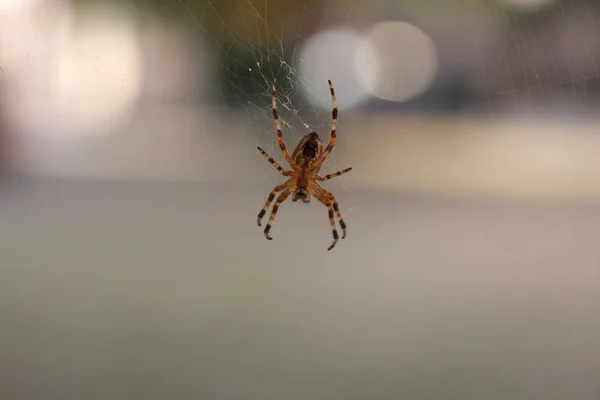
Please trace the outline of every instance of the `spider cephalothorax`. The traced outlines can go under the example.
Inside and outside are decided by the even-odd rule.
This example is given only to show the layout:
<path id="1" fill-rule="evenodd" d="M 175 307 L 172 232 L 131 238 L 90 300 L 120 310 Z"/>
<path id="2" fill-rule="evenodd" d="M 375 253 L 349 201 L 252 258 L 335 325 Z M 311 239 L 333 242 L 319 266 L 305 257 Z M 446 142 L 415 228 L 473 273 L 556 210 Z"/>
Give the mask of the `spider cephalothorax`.
<path id="1" fill-rule="evenodd" d="M 336 140 L 336 128 L 338 112 L 334 89 L 330 80 L 329 82 L 333 108 L 332 114 L 331 137 L 327 147 L 323 150 L 322 142 L 317 132 L 310 132 L 302 138 L 290 156 L 286 148 L 281 129 L 276 102 L 276 88 L 274 83 L 272 91 L 272 110 L 280 148 L 286 160 L 292 166 L 292 171 L 286 171 L 262 149 L 258 146 L 258 149 L 269 162 L 274 165 L 281 174 L 290 177 L 286 182 L 275 187 L 269 196 L 263 208 L 258 214 L 257 223 L 261 227 L 261 220 L 264 216 L 268 208 L 275 198 L 276 193 L 281 192 L 273 206 L 270 218 L 264 230 L 265 237 L 270 240 L 269 232 L 279 206 L 291 193 L 293 202 L 300 201 L 309 204 L 312 195 L 328 208 L 328 213 L 334 241 L 327 250 L 331 250 L 337 243 L 339 236 L 335 226 L 334 213 L 336 214 L 343 232 L 342 239 L 346 238 L 346 225 L 342 217 L 337 200 L 334 195 L 318 185 L 317 181 L 325 181 L 348 172 L 350 168 L 322 177 L 317 174 L 325 160 L 334 147 Z"/>
<path id="2" fill-rule="evenodd" d="M 300 200 L 305 203 L 310 203 L 311 199 L 311 195 L 307 189 L 308 188 L 300 187 L 292 194 L 292 201 L 295 202 L 299 200 Z"/>

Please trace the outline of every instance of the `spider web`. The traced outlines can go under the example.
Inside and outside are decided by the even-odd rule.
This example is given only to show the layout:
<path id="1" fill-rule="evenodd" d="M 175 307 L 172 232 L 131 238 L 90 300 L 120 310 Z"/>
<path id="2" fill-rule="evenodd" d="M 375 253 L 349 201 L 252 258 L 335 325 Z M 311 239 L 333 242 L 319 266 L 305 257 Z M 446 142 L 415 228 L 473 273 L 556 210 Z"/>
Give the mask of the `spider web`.
<path id="1" fill-rule="evenodd" d="M 307 40 L 303 35 L 308 20 L 320 30 L 326 24 L 328 4 L 320 18 L 312 11 L 308 3 L 296 8 L 301 13 L 292 24 L 292 28 L 287 27 L 275 17 L 269 16 L 270 3 L 246 0 L 227 2 L 233 14 L 228 21 L 221 13 L 216 5 L 226 2 L 209 1 L 203 13 L 198 16 L 186 0 L 175 0 L 186 12 L 200 31 L 208 37 L 218 50 L 215 60 L 219 66 L 219 82 L 208 87 L 226 108 L 240 107 L 248 120 L 247 132 L 255 131 L 262 136 L 255 143 L 264 145 L 266 138 L 271 144 L 269 152 L 274 154 L 279 151 L 275 135 L 271 111 L 271 85 L 277 82 L 277 101 L 287 146 L 292 146 L 309 131 L 318 128 L 325 141 L 329 139 L 323 132 L 329 132 L 331 117 L 331 102 L 317 102 L 309 96 L 317 90 L 330 93 L 325 82 L 311 82 L 302 77 L 295 63 L 299 49 Z M 280 12 L 295 3 L 290 1 L 279 1 Z M 205 20 L 214 21 L 210 28 Z M 211 27 L 220 33 L 211 34 Z M 335 157 L 331 155 L 327 161 L 333 161 Z M 337 124 L 343 129 L 343 121 Z"/>
<path id="2" fill-rule="evenodd" d="M 178 101 L 160 98 L 159 106 L 135 114 L 137 129 L 120 128 L 127 132 L 144 132 L 136 137 L 124 135 L 106 139 L 103 151 L 97 141 L 89 140 L 89 150 L 62 154 L 59 146 L 71 147 L 74 142 L 51 140 L 41 144 L 52 149 L 45 171 L 74 174 L 184 178 L 197 178 L 198 171 L 219 181 L 233 179 L 241 165 L 248 179 L 271 185 L 277 173 L 254 149 L 259 146 L 284 165 L 277 143 L 271 113 L 271 85 L 277 81 L 277 97 L 285 139 L 290 149 L 309 131 L 316 130 L 325 142 L 329 139 L 331 107 L 327 78 L 334 82 L 340 111 L 338 142 L 321 172 L 329 173 L 352 166 L 352 173 L 327 183 L 332 189 L 339 186 L 350 195 L 356 194 L 350 187 L 376 181 L 380 187 L 393 178 L 389 171 L 401 173 L 396 181 L 416 188 L 419 177 L 410 177 L 411 169 L 425 170 L 444 140 L 438 134 L 432 147 L 421 139 L 440 116 L 453 120 L 495 119 L 502 114 L 557 116 L 596 116 L 600 110 L 599 2 L 595 0 L 439 0 L 424 2 L 378 0 L 371 3 L 357 0 L 114 0 L 110 3 L 79 0 L 62 8 L 108 4 L 118 7 L 102 18 L 115 22 L 119 31 L 103 43 L 97 38 L 113 31 L 93 24 L 74 49 L 69 34 L 58 33 L 53 40 L 69 50 L 64 62 L 58 55 L 50 65 L 57 80 L 49 85 L 54 94 L 33 111 L 20 113 L 26 129 L 41 131 L 52 121 L 53 131 L 68 133 L 71 129 L 56 122 L 54 106 L 66 117 L 79 116 L 113 121 L 111 111 L 100 111 L 103 97 L 109 95 L 125 109 L 141 92 L 142 106 L 153 100 L 152 94 L 173 95 Z M 26 34 L 16 21 L 3 40 L 3 46 L 43 83 L 48 56 L 32 35 L 19 52 L 8 39 Z M 128 71 L 136 68 L 132 49 L 148 44 L 143 61 L 144 79 Z M 411 159 L 384 171 L 383 160 L 393 159 L 396 153 Z M 374 30 L 380 33 L 378 48 L 356 48 L 356 43 L 374 39 Z M 11 57 L 2 56 L 3 75 L 14 77 Z M 188 101 L 186 120 L 179 119 L 178 100 Z M 94 8 L 85 12 L 83 27 L 99 15 Z M 81 85 L 69 68 L 88 71 Z M 126 36 L 129 56 L 112 50 L 121 45 Z M 217 155 L 226 152 L 233 166 L 222 168 L 222 158 Z M 531 148 L 547 143 L 542 131 Z M 97 122 L 97 132 L 116 130 Z M 346 202 L 345 208 L 356 208 L 357 199 Z M 155 156 L 163 157 L 163 164 L 147 161 Z M 172 128 L 177 136 L 160 135 Z M 30 90 L 31 99 L 45 98 Z M 106 165 L 105 157 L 121 160 Z M 486 124 L 475 129 L 486 135 Z M 141 150 L 133 155 L 127 145 Z M 74 53 L 83 54 L 76 65 Z M 430 187 L 445 183 L 442 177 Z M 424 180 L 436 180 L 432 172 Z M 69 26 L 57 19 L 56 26 Z M 440 160 L 437 171 L 445 172 Z M 473 150 L 479 154 L 487 145 Z M 33 81 L 23 74 L 23 82 Z M 94 108 L 86 104 L 94 99 Z"/>
<path id="3" fill-rule="evenodd" d="M 202 10 L 195 10 L 193 1 L 173 0 L 180 6 L 188 20 L 217 50 L 213 60 L 218 66 L 218 82 L 209 84 L 207 88 L 217 99 L 219 104 L 235 114 L 240 114 L 249 152 L 259 146 L 266 150 L 284 169 L 290 169 L 279 149 L 271 111 L 271 85 L 277 84 L 277 102 L 284 135 L 290 154 L 298 141 L 308 132 L 318 131 L 325 145 L 329 140 L 332 104 L 326 79 L 316 83 L 303 77 L 298 67 L 300 50 L 307 42 L 306 36 L 321 30 L 332 20 L 327 17 L 333 7 L 332 0 L 324 5 L 287 1 L 256 1 L 246 0 L 230 2 L 209 1 Z M 255 164 L 261 182 L 268 186 L 278 182 L 279 174 L 256 151 Z M 346 213 L 358 209 L 358 202 L 355 192 L 342 178 L 330 186 L 341 188 L 345 193 L 341 208 Z M 339 163 L 336 154 L 330 154 L 322 169 L 322 176 L 343 169 L 349 165 Z M 338 132 L 342 132 L 336 144 L 337 153 L 343 152 L 353 145 L 343 134 L 345 123 L 338 119 Z M 291 7 L 299 14 L 282 22 L 279 18 L 282 11 Z M 343 5 L 342 9 L 348 14 L 340 16 L 343 24 L 352 12 L 352 6 Z M 317 90 L 325 94 L 322 101 L 316 100 L 314 95 Z M 338 94 L 338 103 L 344 104 L 344 99 Z M 220 11 L 223 5 L 228 11 Z M 335 75 L 330 78 L 335 81 Z"/>
<path id="4" fill-rule="evenodd" d="M 216 69 L 215 77 L 205 81 L 201 90 L 238 124 L 236 140 L 248 155 L 246 173 L 254 176 L 266 188 L 278 183 L 280 176 L 254 149 L 259 145 L 285 168 L 286 163 L 278 148 L 271 113 L 271 84 L 277 82 L 277 98 L 285 140 L 290 151 L 303 135 L 313 130 L 319 132 L 324 142 L 329 140 L 331 105 L 326 79 L 334 81 L 340 112 L 336 147 L 321 169 L 324 175 L 353 165 L 353 172 L 327 183 L 328 188 L 339 196 L 342 211 L 349 219 L 360 218 L 360 196 L 355 181 L 367 181 L 373 178 L 373 171 L 363 171 L 349 155 L 362 155 L 356 147 L 358 135 L 348 124 L 373 116 L 396 118 L 400 115 L 474 115 L 490 119 L 502 114 L 558 116 L 575 115 L 596 115 L 600 110 L 600 28 L 600 3 L 593 0 L 448 0 L 429 2 L 381 1 L 370 4 L 361 1 L 309 0 L 224 0 L 201 2 L 189 0 L 171 0 L 163 4 L 163 18 L 176 20 L 204 39 L 209 60 Z M 361 36 L 381 21 L 402 21 L 421 31 L 434 45 L 437 68 L 430 82 L 418 93 L 398 102 L 370 94 L 357 100 L 349 86 L 353 68 L 348 65 L 344 43 L 320 50 L 321 61 L 304 59 L 306 50 L 317 36 L 324 33 L 350 33 Z M 399 44 L 407 54 L 394 67 L 395 79 L 388 85 L 402 87 L 418 79 L 419 58 L 410 59 L 411 43 Z M 404 144 L 426 129 L 417 118 L 417 122 L 399 122 L 397 131 L 386 132 L 390 136 L 401 135 Z M 331 64 L 316 74 L 306 74 L 307 64 Z M 363 124 L 362 136 L 371 134 L 369 125 Z M 364 64 L 372 64 L 366 54 Z"/>
<path id="5" fill-rule="evenodd" d="M 286 140 L 291 147 L 309 130 L 316 130 L 327 140 L 330 104 L 326 82 L 315 81 L 301 74 L 302 51 L 312 37 L 324 31 L 347 28 L 360 33 L 376 22 L 387 20 L 405 21 L 424 31 L 435 43 L 439 67 L 433 83 L 422 94 L 401 102 L 387 101 L 371 97 L 358 106 L 345 109 L 344 88 L 336 86 L 341 110 L 339 123 L 340 137 L 335 149 L 341 154 L 353 144 L 344 136 L 345 116 L 355 112 L 477 113 L 485 115 L 532 112 L 594 114 L 600 111 L 599 26 L 600 3 L 593 0 L 570 1 L 464 0 L 437 1 L 420 4 L 412 2 L 378 2 L 369 7 L 360 2 L 265 0 L 243 0 L 196 2 L 189 0 L 172 0 L 167 9 L 180 14 L 179 18 L 205 37 L 213 49 L 213 62 L 218 65 L 218 80 L 207 84 L 205 88 L 220 104 L 235 112 L 242 110 L 246 134 L 271 154 L 277 151 L 270 111 L 270 87 L 274 81 L 278 84 L 277 96 Z M 341 167 L 333 153 L 329 160 L 334 168 Z M 404 75 L 400 79 L 411 80 L 410 71 Z"/>
<path id="6" fill-rule="evenodd" d="M 219 66 L 220 81 L 209 86 L 225 103 L 244 107 L 246 113 L 269 115 L 270 85 L 275 81 L 279 82 L 278 96 L 280 103 L 290 114 L 286 124 L 295 134 L 299 134 L 295 122 L 308 129 L 314 122 L 308 113 L 321 113 L 328 103 L 315 104 L 315 99 L 306 95 L 318 90 L 327 91 L 322 82 L 313 82 L 302 76 L 297 66 L 303 61 L 296 56 L 314 34 L 344 26 L 359 32 L 368 28 L 369 24 L 382 20 L 402 20 L 415 25 L 426 32 L 435 42 L 441 66 L 436 84 L 416 102 L 381 104 L 367 102 L 366 107 L 377 106 L 397 109 L 414 108 L 424 111 L 441 111 L 459 102 L 462 109 L 496 113 L 507 109 L 518 110 L 537 100 L 548 107 L 558 106 L 567 111 L 600 111 L 600 76 L 597 51 L 599 2 L 592 0 L 458 0 L 430 2 L 425 7 L 411 2 L 381 3 L 371 15 L 360 16 L 360 2 L 265 0 L 208 1 L 203 7 L 190 0 L 171 0 L 175 8 L 179 7 L 200 33 L 209 39 L 217 50 L 214 60 Z M 539 7 L 528 9 L 525 5 L 538 3 Z M 443 98 L 439 91 L 447 93 L 447 98 Z M 321 123 L 325 115 L 315 120 Z"/>
<path id="7" fill-rule="evenodd" d="M 304 134 L 314 129 L 327 142 L 329 133 L 331 103 L 326 81 L 331 78 L 335 86 L 340 110 L 338 142 L 323 168 L 323 174 L 352 166 L 354 172 L 326 184 L 348 188 L 354 181 L 368 182 L 374 180 L 383 166 L 370 170 L 365 169 L 382 151 L 393 157 L 394 151 L 428 130 L 428 116 L 481 117 L 496 118 L 498 114 L 597 115 L 600 110 L 599 4 L 598 0 L 437 0 L 424 2 L 380 0 L 366 3 L 360 0 L 114 0 L 110 2 L 72 1 L 61 8 L 108 4 L 118 7 L 103 19 L 118 20 L 120 30 L 100 46 L 89 41 L 112 30 L 98 26 L 80 40 L 80 47 L 73 50 L 69 34 L 56 34 L 57 46 L 84 54 L 77 66 L 70 52 L 65 63 L 54 54 L 53 74 L 66 82 L 50 82 L 68 94 L 55 102 L 56 94 L 30 113 L 23 112 L 19 122 L 38 132 L 52 122 L 56 132 L 69 132 L 69 127 L 59 126 L 50 109 L 58 102 L 65 117 L 88 113 L 93 108 L 85 104 L 92 97 L 99 109 L 105 94 L 123 104 L 131 104 L 140 86 L 153 86 L 162 97 L 165 92 L 179 99 L 192 92 L 196 97 L 187 114 L 196 114 L 197 121 L 177 122 L 179 139 L 158 137 L 173 124 L 141 123 L 140 132 L 152 128 L 157 134 L 146 143 L 164 158 L 164 148 L 170 146 L 173 158 L 160 165 L 182 164 L 182 153 L 174 149 L 190 143 L 206 148 L 226 149 L 230 160 L 241 161 L 247 174 L 267 184 L 277 172 L 254 151 L 257 144 L 283 164 L 276 141 L 270 108 L 272 83 L 277 82 L 277 98 L 286 141 L 291 149 Z M 59 172 L 100 174 L 107 169 L 102 155 L 123 160 L 106 174 L 121 175 L 130 168 L 132 155 L 122 143 L 129 137 L 122 135 L 115 141 L 106 140 L 105 154 L 92 142 L 89 154 L 57 154 L 55 170 Z M 154 163 L 149 167 L 148 154 L 143 154 L 132 175 L 191 176 L 200 169 L 219 180 L 235 175 L 233 169 L 211 167 L 221 162 L 216 149 L 190 154 L 185 167 L 168 166 L 165 173 Z M 35 66 L 35 76 L 44 82 L 48 56 L 32 37 L 17 52 L 9 39 L 26 34 L 15 21 L 2 44 L 24 67 Z M 358 51 L 349 42 L 373 38 L 373 30 L 388 22 L 402 23 L 401 34 L 382 41 L 378 60 L 371 51 L 361 53 L 358 63 L 350 53 Z M 133 61 L 123 61 L 125 51 L 110 53 L 127 36 L 129 49 L 154 41 L 145 51 L 143 84 L 139 74 L 127 72 Z M 164 101 L 149 112 L 161 112 L 173 122 L 179 115 L 173 101 Z M 86 79 L 81 86 L 68 68 L 87 69 Z M 3 55 L 2 68 L 9 78 L 15 69 L 8 57 Z M 161 116 L 136 113 L 137 120 L 162 122 Z M 203 123 L 202 132 L 219 132 L 219 136 L 200 133 L 186 127 Z M 81 25 L 90 24 L 98 13 L 92 9 Z M 139 149 L 145 137 L 132 138 L 132 144 Z M 112 120 L 109 110 L 92 117 Z M 410 162 L 388 170 L 414 168 Z M 419 41 L 404 38 L 418 31 Z M 156 47 L 156 38 L 163 36 L 162 47 Z M 139 97 L 144 101 L 151 97 L 146 91 Z M 59 141 L 49 141 L 52 148 L 62 145 Z M 385 63 L 390 54 L 395 57 L 394 63 Z M 31 91 L 30 97 L 40 99 L 39 93 Z M 378 76 L 383 79 L 376 85 L 371 81 Z M 201 168 L 191 160 L 204 160 Z M 89 92 L 77 88 L 93 85 Z M 423 48 L 432 53 L 423 59 Z M 69 26 L 57 19 L 56 26 Z M 423 70 L 431 76 L 423 81 Z M 98 122 L 97 132 L 106 127 Z M 162 48 L 171 51 L 162 57 Z M 412 157 L 411 151 L 401 154 Z"/>

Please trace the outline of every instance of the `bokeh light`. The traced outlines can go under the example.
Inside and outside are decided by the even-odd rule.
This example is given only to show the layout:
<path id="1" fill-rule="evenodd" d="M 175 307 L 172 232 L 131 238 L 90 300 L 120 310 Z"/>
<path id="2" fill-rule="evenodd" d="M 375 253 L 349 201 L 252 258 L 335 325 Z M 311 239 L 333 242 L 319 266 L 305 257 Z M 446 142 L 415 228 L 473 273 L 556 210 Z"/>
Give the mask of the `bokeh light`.
<path id="1" fill-rule="evenodd" d="M 58 100 L 61 107 L 76 125 L 95 127 L 103 123 L 112 123 L 126 112 L 135 102 L 139 93 L 141 82 L 141 54 L 136 29 L 130 18 L 115 6 L 95 6 L 81 10 L 74 32 L 72 43 L 68 46 L 63 47 L 59 57 L 58 92 Z"/>
<path id="2" fill-rule="evenodd" d="M 0 0 L 0 13 L 7 13 L 16 11 L 24 9 L 30 7 L 34 6 L 36 4 L 41 2 L 41 0 Z"/>
<path id="3" fill-rule="evenodd" d="M 370 30 L 366 39 L 362 44 L 358 53 L 358 64 L 360 68 L 360 81 L 370 93 L 382 99 L 394 101 L 404 101 L 415 97 L 423 93 L 429 88 L 435 77 L 438 69 L 438 58 L 434 42 L 422 30 L 406 22 L 389 21 L 377 24 Z M 371 72 L 376 67 L 376 73 Z"/>
<path id="4" fill-rule="evenodd" d="M 308 42 L 302 49 L 297 62 L 301 77 L 307 83 L 304 88 L 311 100 L 322 103 L 324 107 L 330 107 L 330 96 L 328 90 L 320 90 L 327 87 L 327 80 L 331 79 L 335 85 L 339 108 L 346 109 L 354 107 L 365 101 L 370 96 L 358 79 L 359 72 L 356 61 L 359 54 L 359 50 L 363 45 L 364 39 L 359 33 L 346 29 L 325 31 L 310 38 Z M 369 74 L 369 71 L 363 71 L 362 74 Z"/>
<path id="5" fill-rule="evenodd" d="M 68 2 L 58 1 L 49 4 L 43 12 L 22 10 L 7 20 L 11 23 L 1 26 L 0 31 L 13 38 L 19 36 L 21 45 L 16 46 L 6 39 L 1 42 L 3 71 L 8 78 L 6 83 L 10 106 L 14 111 L 8 117 L 15 130 L 53 136 L 69 136 L 111 131 L 129 112 L 139 96 L 142 77 L 142 65 L 138 31 L 133 19 L 123 8 L 114 3 L 92 4 L 74 10 Z"/>

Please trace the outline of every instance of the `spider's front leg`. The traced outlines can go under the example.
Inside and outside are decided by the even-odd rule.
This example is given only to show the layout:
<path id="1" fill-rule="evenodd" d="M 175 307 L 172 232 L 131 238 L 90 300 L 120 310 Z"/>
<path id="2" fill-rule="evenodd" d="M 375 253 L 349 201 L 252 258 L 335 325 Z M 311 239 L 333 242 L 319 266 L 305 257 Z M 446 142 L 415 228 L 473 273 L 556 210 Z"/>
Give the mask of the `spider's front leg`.
<path id="1" fill-rule="evenodd" d="M 267 240 L 272 240 L 272 237 L 269 236 L 269 232 L 272 224 L 274 220 L 280 204 L 290 195 L 292 191 L 291 188 L 287 188 L 280 194 L 275 203 L 272 209 L 272 211 L 270 217 L 266 226 L 264 230 L 264 234 Z"/>
<path id="2" fill-rule="evenodd" d="M 334 240 L 328 249 L 328 251 L 333 249 L 337 243 L 339 239 L 339 235 L 336 228 L 334 217 L 334 210 L 335 208 L 330 200 L 326 194 L 322 191 L 320 187 L 313 186 L 311 191 L 316 198 L 323 204 L 328 208 L 328 214 L 331 228 Z M 345 225 L 340 224 L 344 230 L 343 233 L 343 239 L 346 235 L 345 229 Z"/>
<path id="3" fill-rule="evenodd" d="M 325 205 L 331 204 L 335 213 L 337 216 L 339 224 L 343 232 L 342 239 L 345 239 L 347 235 L 347 226 L 344 220 L 339 208 L 339 204 L 335 196 L 331 193 L 325 189 L 321 187 L 316 184 L 314 184 L 311 189 L 317 199 Z M 332 213 L 330 211 L 330 222 L 333 223 Z M 335 233 L 334 236 L 335 239 Z"/>
<path id="4" fill-rule="evenodd" d="M 275 198 L 276 193 L 277 193 L 283 190 L 289 186 L 289 180 L 284 183 L 275 187 L 271 192 L 263 208 L 259 213 L 257 217 L 257 225 L 261 227 L 261 221 L 265 214 L 271 203 Z"/>

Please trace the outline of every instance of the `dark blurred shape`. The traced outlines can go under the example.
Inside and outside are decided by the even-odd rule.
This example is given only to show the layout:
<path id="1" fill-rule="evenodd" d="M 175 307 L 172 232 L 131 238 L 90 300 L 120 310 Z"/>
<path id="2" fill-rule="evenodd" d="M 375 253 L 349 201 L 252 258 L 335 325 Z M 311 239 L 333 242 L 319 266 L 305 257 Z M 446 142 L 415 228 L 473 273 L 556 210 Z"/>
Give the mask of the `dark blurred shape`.
<path id="1" fill-rule="evenodd" d="M 458 76 L 456 76 L 451 78 L 447 84 L 446 89 L 447 94 L 446 97 L 446 101 L 443 108 L 444 109 L 450 112 L 455 112 L 461 110 L 464 106 L 465 101 L 467 98 L 467 94 L 465 80 Z"/>

